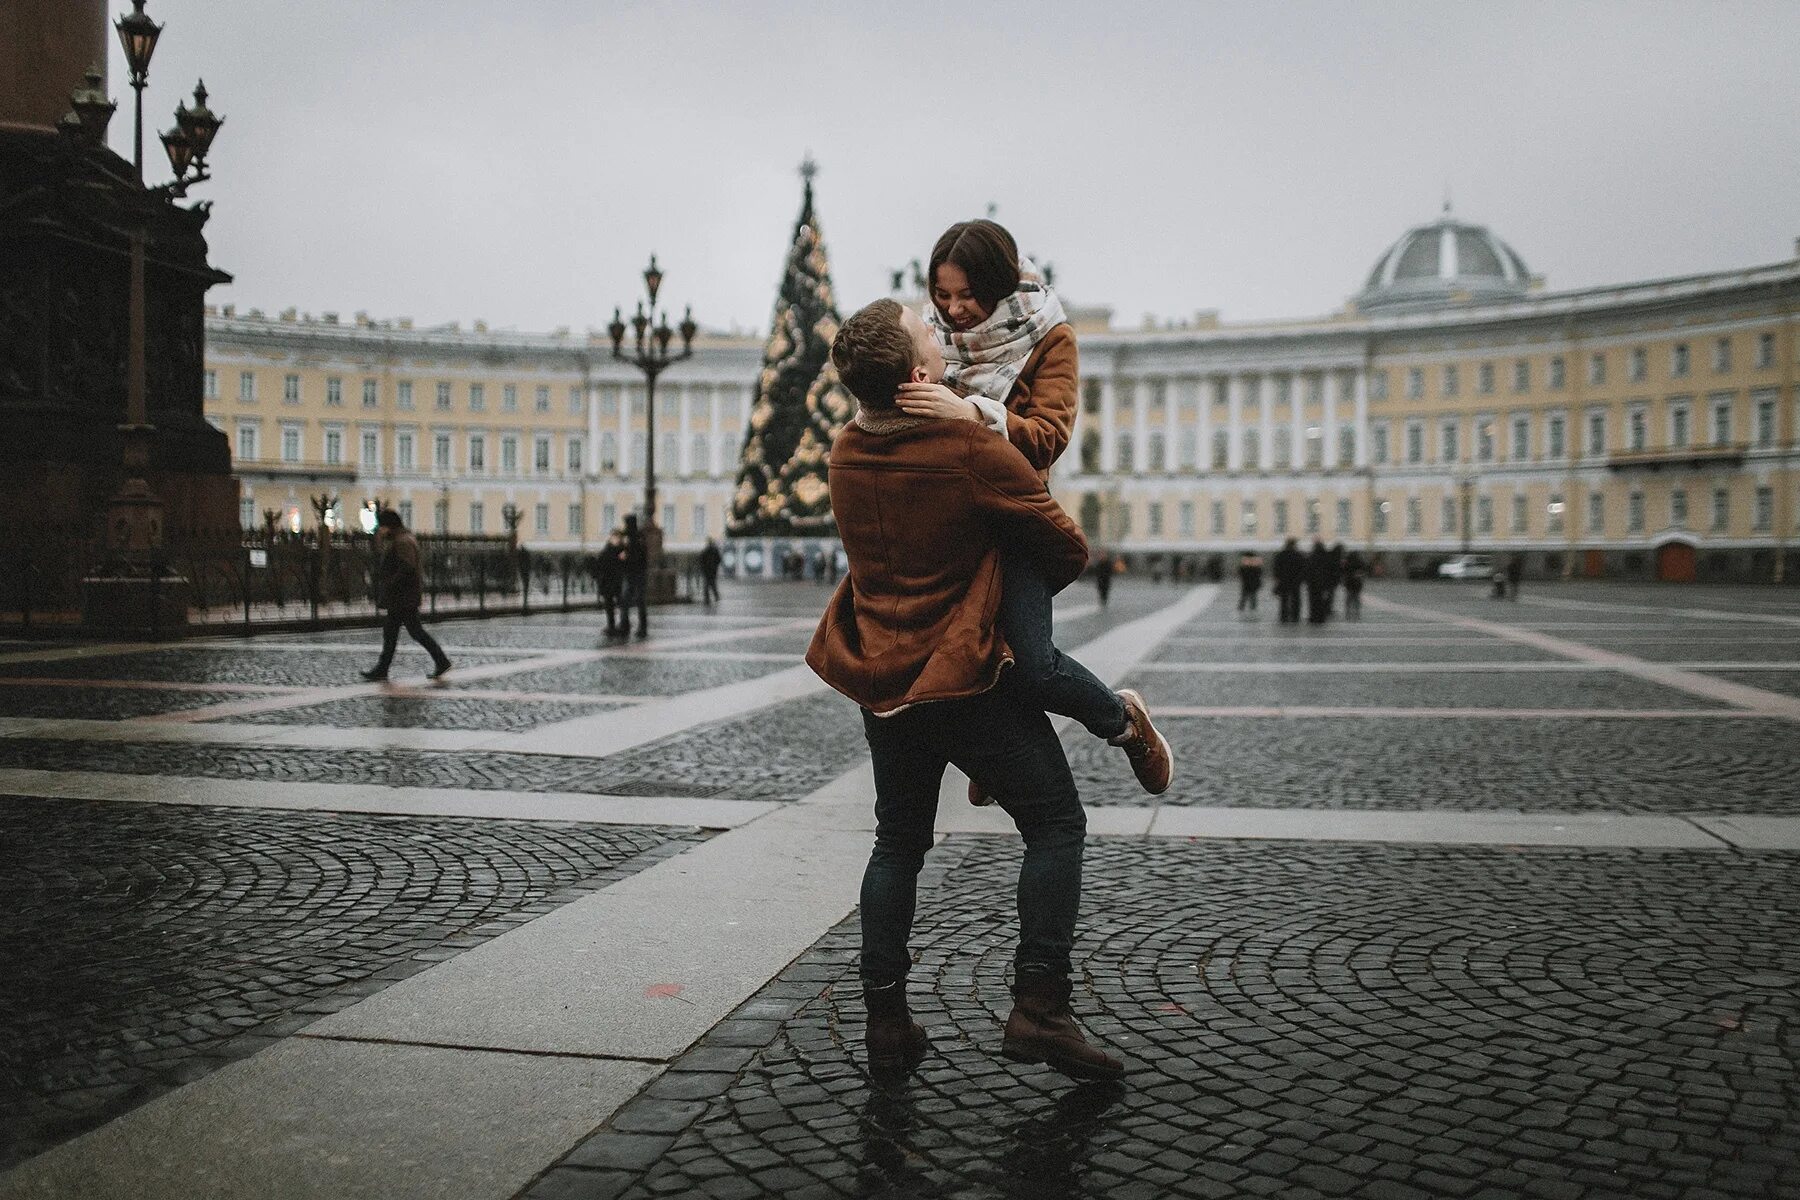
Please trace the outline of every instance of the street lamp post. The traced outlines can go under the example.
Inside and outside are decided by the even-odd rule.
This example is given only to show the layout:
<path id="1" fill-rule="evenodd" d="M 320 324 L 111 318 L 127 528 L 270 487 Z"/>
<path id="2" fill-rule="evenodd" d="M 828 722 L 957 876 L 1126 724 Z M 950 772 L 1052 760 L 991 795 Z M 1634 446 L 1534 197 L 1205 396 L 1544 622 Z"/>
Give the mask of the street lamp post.
<path id="1" fill-rule="evenodd" d="M 1464 466 L 1458 469 L 1456 476 L 1461 495 L 1461 549 L 1465 555 L 1471 552 L 1473 525 L 1473 495 L 1475 484 L 1475 476 L 1472 469 Z"/>
<path id="2" fill-rule="evenodd" d="M 630 323 L 633 334 L 633 347 L 628 353 L 624 346 L 626 325 L 617 306 L 608 329 L 611 338 L 613 359 L 633 365 L 644 374 L 646 385 L 646 428 L 644 534 L 649 555 L 653 562 L 659 562 L 662 548 L 662 531 L 657 522 L 655 460 L 656 379 L 668 367 L 692 356 L 692 341 L 697 329 L 689 306 L 678 328 L 682 346 L 679 352 L 671 352 L 670 344 L 677 331 L 668 325 L 666 311 L 658 315 L 656 305 L 663 276 L 653 254 L 643 275 L 649 300 L 648 311 L 641 300 Z"/>

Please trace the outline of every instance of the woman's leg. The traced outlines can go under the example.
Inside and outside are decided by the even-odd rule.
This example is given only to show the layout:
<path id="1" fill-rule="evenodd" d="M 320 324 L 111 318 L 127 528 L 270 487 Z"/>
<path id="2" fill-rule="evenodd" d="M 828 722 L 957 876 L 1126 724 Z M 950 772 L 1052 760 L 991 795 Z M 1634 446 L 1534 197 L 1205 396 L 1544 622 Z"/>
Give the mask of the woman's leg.
<path id="1" fill-rule="evenodd" d="M 1113 738 L 1125 731 L 1127 719 L 1123 700 L 1081 664 L 1056 648 L 1052 639 L 1052 596 L 1043 574 L 1022 558 L 1003 557 L 1003 594 L 998 622 L 1014 655 L 1014 685 L 1023 698 L 1043 710 L 1076 719 L 1097 737 Z"/>

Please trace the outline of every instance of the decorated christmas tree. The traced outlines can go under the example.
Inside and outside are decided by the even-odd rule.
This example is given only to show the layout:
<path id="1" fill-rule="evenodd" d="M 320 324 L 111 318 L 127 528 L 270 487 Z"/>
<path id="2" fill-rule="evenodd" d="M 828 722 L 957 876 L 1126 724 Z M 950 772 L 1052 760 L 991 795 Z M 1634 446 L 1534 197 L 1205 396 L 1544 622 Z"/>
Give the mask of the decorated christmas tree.
<path id="1" fill-rule="evenodd" d="M 829 360 L 829 348 L 839 326 L 827 257 L 814 207 L 812 181 L 816 168 L 809 157 L 800 170 L 806 185 L 774 311 L 742 453 L 729 526 L 731 536 L 834 536 L 827 484 L 826 461 L 832 441 L 854 412 L 854 403 Z"/>

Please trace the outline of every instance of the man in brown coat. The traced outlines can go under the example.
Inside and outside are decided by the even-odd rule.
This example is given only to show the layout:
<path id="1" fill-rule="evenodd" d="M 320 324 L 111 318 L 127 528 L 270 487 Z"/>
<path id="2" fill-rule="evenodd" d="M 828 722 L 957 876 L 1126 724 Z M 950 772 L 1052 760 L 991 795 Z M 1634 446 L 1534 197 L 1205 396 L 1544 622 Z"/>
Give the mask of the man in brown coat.
<path id="1" fill-rule="evenodd" d="M 422 577 L 420 549 L 416 538 L 405 526 L 398 512 L 392 509 L 384 509 L 379 513 L 376 537 L 378 605 L 386 610 L 381 657 L 375 667 L 362 673 L 365 679 L 373 681 L 386 680 L 397 646 L 398 633 L 403 626 L 412 638 L 431 655 L 434 665 L 430 678 L 439 678 L 450 669 L 451 661 L 436 641 L 424 628 L 420 619 L 422 600 Z"/>
<path id="2" fill-rule="evenodd" d="M 1086 566 L 1087 543 L 1016 448 L 978 422 L 911 418 L 893 406 L 901 383 L 940 377 L 943 359 L 917 313 L 884 299 L 850 317 L 833 340 L 832 360 L 861 408 L 834 442 L 829 458 L 830 502 L 849 564 L 815 635 L 806 660 L 825 681 L 861 706 L 876 782 L 876 838 L 861 890 L 862 950 L 860 968 L 868 1010 L 867 1055 L 872 1075 L 902 1077 L 922 1061 L 930 1044 L 904 997 L 918 872 L 931 846 L 941 777 L 952 762 L 995 796 L 1022 833 L 1025 847 L 1018 888 L 1020 939 L 1015 957 L 1014 1010 L 1007 1020 L 1001 1052 L 1019 1061 L 1042 1062 L 1077 1079 L 1108 1079 L 1123 1074 L 1123 1064 L 1085 1041 L 1070 1012 L 1070 955 L 1079 903 L 1085 815 L 1061 744 L 1044 712 L 1021 701 L 1002 681 L 1012 656 L 994 626 L 1002 590 L 998 546 L 1031 556 L 1059 591 Z"/>

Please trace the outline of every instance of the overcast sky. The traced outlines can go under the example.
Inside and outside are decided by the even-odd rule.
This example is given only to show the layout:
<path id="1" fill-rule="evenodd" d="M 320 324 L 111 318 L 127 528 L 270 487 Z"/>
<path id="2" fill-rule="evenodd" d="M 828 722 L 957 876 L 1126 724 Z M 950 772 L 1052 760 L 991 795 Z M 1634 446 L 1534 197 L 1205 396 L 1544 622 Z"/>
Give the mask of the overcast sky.
<path id="1" fill-rule="evenodd" d="M 664 295 L 712 328 L 766 326 L 801 191 L 796 167 L 809 149 L 818 161 L 817 200 L 843 311 L 886 292 L 889 269 L 925 254 L 945 225 L 996 206 L 1027 252 L 1053 261 L 1069 301 L 1110 305 L 1120 325 L 1217 307 L 1228 320 L 1325 314 L 1358 289 L 1377 255 L 1409 226 L 1435 218 L 1448 186 L 1459 217 L 1489 225 L 1556 289 L 1767 263 L 1792 256 L 1800 226 L 1799 3 L 1652 2 L 1166 3 L 607 2 L 560 0 L 150 0 L 149 13 L 166 24 L 147 92 L 146 124 L 158 130 L 198 75 L 227 119 L 214 150 L 212 258 L 237 281 L 210 294 L 216 303 L 472 322 L 531 330 L 600 325 L 642 291 L 638 274 L 653 249 L 667 272 Z M 113 145 L 130 153 L 130 90 L 115 46 Z"/>

